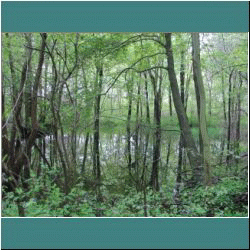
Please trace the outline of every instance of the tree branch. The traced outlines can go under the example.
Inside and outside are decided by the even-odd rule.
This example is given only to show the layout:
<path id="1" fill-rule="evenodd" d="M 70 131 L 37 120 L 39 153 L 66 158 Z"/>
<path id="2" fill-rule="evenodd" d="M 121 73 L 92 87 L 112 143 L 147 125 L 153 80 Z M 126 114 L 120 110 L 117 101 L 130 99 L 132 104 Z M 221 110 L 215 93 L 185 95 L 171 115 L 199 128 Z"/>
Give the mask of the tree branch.
<path id="1" fill-rule="evenodd" d="M 114 85 L 120 76 L 125 72 L 129 70 L 133 70 L 137 72 L 137 73 L 141 73 L 152 70 L 153 69 L 159 69 L 159 68 L 163 69 L 168 70 L 168 68 L 163 66 L 156 66 L 142 70 L 138 70 L 132 67 L 125 68 L 125 69 L 121 71 L 110 86 L 105 92 L 106 93 L 100 94 L 102 95 L 106 95 L 109 91 Z"/>

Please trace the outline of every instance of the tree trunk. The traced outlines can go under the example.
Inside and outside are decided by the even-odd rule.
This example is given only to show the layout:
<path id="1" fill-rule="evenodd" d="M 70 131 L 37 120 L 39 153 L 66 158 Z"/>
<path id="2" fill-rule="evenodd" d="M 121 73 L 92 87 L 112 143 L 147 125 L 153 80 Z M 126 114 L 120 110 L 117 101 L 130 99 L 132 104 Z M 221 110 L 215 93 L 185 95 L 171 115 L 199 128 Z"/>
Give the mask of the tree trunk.
<path id="1" fill-rule="evenodd" d="M 63 150 L 60 145 L 59 140 L 58 130 L 58 126 L 60 126 L 62 143 L 65 150 L 65 147 L 63 139 L 64 135 L 62 126 L 60 119 L 60 112 L 59 114 L 60 109 L 62 92 L 63 86 L 63 81 L 59 87 L 58 75 L 60 72 L 60 62 L 59 65 L 59 69 L 58 71 L 53 56 L 50 52 L 51 61 L 52 59 L 53 69 L 53 75 L 54 79 L 52 87 L 51 96 L 50 101 L 51 99 L 51 109 L 53 117 L 53 130 L 54 142 L 53 148 L 55 149 L 53 153 L 54 153 L 53 157 L 57 162 L 57 153 L 56 151 L 57 149 L 60 159 L 63 170 L 64 178 L 64 193 L 67 195 L 70 191 L 69 181 L 69 177 L 67 165 L 67 151 L 63 152 Z M 59 93 L 58 101 L 56 104 L 56 94 L 57 90 Z"/>
<path id="2" fill-rule="evenodd" d="M 179 201 L 180 183 L 181 185 L 182 177 L 182 167 L 183 149 L 183 138 L 182 134 L 180 135 L 179 146 L 178 164 L 177 168 L 176 187 L 176 201 Z M 182 49 L 181 53 L 181 57 L 180 76 L 180 82 L 181 98 L 183 106 L 185 107 L 185 92 L 184 94 L 185 88 L 185 76 L 184 57 L 184 52 Z M 178 203 L 177 206 L 179 205 L 179 202 L 176 203 Z"/>
<path id="3" fill-rule="evenodd" d="M 210 158 L 211 160 L 210 146 L 209 139 L 207 131 L 206 118 L 206 100 L 205 91 L 202 78 L 201 66 L 200 59 L 200 48 L 199 33 L 192 33 L 192 48 L 193 70 L 193 74 L 195 85 L 197 101 L 197 107 L 199 118 L 200 140 L 200 148 L 203 160 L 204 168 L 205 166 L 205 184 L 210 186 L 211 182 L 211 169 Z"/>
<path id="4" fill-rule="evenodd" d="M 140 124 L 140 116 L 139 118 L 140 112 L 140 83 L 138 83 L 137 88 L 137 95 L 136 112 L 136 123 L 135 132 L 133 138 L 134 136 L 135 146 L 135 151 L 134 156 L 135 160 L 132 164 L 135 171 L 134 171 L 135 173 L 136 189 L 139 190 L 141 189 L 140 185 L 139 172 L 139 163 L 140 155 L 139 142 Z"/>
<path id="5" fill-rule="evenodd" d="M 241 72 L 238 72 L 239 76 L 239 84 L 237 90 L 237 113 L 236 118 L 237 116 L 236 125 L 236 135 L 235 148 L 235 152 L 237 156 L 239 156 L 240 152 L 240 139 L 241 135 L 240 131 L 241 113 L 241 95 L 242 79 Z M 236 158 L 236 162 L 237 166 L 239 162 L 239 160 L 240 159 Z"/>
<path id="6" fill-rule="evenodd" d="M 42 39 L 40 49 L 39 60 L 36 73 L 33 87 L 32 98 L 31 114 L 32 126 L 31 131 L 26 142 L 26 147 L 22 150 L 19 140 L 16 140 L 16 146 L 14 150 L 15 134 L 12 134 L 11 141 L 6 138 L 5 139 L 4 147 L 4 151 L 9 153 L 9 157 L 10 161 L 8 163 L 8 169 L 12 172 L 15 179 L 13 183 L 14 190 L 19 180 L 20 174 L 22 170 L 24 165 L 26 165 L 28 160 L 26 152 L 29 152 L 33 146 L 37 137 L 38 126 L 37 117 L 37 94 L 38 86 L 40 81 L 43 63 L 44 59 L 45 47 L 45 43 L 47 35 L 45 32 L 41 34 Z M 20 130 L 24 127 L 21 124 L 21 120 L 20 116 L 22 107 L 22 102 L 23 90 L 26 79 L 28 64 L 29 66 L 29 60 L 31 60 L 31 56 L 28 56 L 25 61 L 22 69 L 20 85 L 19 92 L 18 96 L 16 96 L 15 100 L 15 105 L 13 109 L 15 119 Z"/>
<path id="7" fill-rule="evenodd" d="M 231 115 L 231 106 L 232 100 L 231 102 L 232 96 L 232 76 L 234 72 L 234 69 L 233 69 L 230 74 L 229 79 L 229 85 L 228 102 L 228 121 L 227 138 L 227 158 L 226 156 L 227 167 L 229 167 L 231 163 L 231 151 L 230 153 L 231 147 Z"/>
<path id="8" fill-rule="evenodd" d="M 81 174 L 83 175 L 85 171 L 85 167 L 87 156 L 88 143 L 89 139 L 89 132 L 87 132 L 87 133 L 84 146 L 84 152 L 82 165 Z"/>
<path id="9" fill-rule="evenodd" d="M 171 90 L 171 86 L 169 86 L 169 91 L 168 89 L 169 97 L 169 113 L 172 118 L 173 113 L 172 110 L 172 99 Z"/>
<path id="10" fill-rule="evenodd" d="M 209 111 L 208 111 L 210 118 L 212 115 L 212 86 L 210 86 L 209 89 Z"/>
<path id="11" fill-rule="evenodd" d="M 132 162 L 131 149 L 131 131 L 130 124 L 132 108 L 132 96 L 130 92 L 132 90 L 128 90 L 129 100 L 128 110 L 127 121 L 127 145 L 128 161 L 128 168 L 130 175 L 131 173 L 131 166 Z"/>
<path id="12" fill-rule="evenodd" d="M 99 146 L 100 136 L 99 126 L 100 120 L 100 108 L 101 94 L 103 71 L 102 67 L 97 67 L 97 71 L 96 86 L 95 108 L 94 119 L 94 137 L 93 154 L 93 158 L 94 162 L 93 163 L 93 167 L 94 175 L 96 180 L 97 186 L 96 193 L 97 191 L 97 200 L 100 201 L 101 199 L 100 185 L 101 179 L 101 175 L 100 156 Z"/>
<path id="13" fill-rule="evenodd" d="M 30 60 L 28 62 L 27 73 L 25 85 L 24 106 L 25 104 L 25 125 L 27 128 L 30 127 L 31 116 L 31 112 L 32 102 L 31 104 L 32 96 L 32 66 L 31 62 L 32 54 L 32 34 L 30 33 L 26 34 L 25 35 L 25 36 L 27 43 L 28 48 L 27 49 L 28 58 L 30 58 Z M 26 190 L 27 192 L 28 188 L 28 185 L 26 181 L 27 180 L 30 178 L 30 164 L 29 164 L 31 161 L 31 148 L 30 150 L 26 152 L 28 158 L 27 165 L 24 166 L 24 187 Z"/>
<path id="14" fill-rule="evenodd" d="M 154 191 L 159 191 L 159 179 L 158 181 L 159 175 L 159 168 L 160 158 L 161 134 L 161 83 L 162 79 L 160 77 L 160 81 L 158 89 L 157 86 L 157 79 L 158 81 L 156 74 L 155 77 L 151 71 L 149 72 L 154 91 L 154 120 L 156 128 L 155 129 L 154 137 L 153 154 L 153 159 L 151 176 L 150 183 Z"/>
<path id="15" fill-rule="evenodd" d="M 166 166 L 166 170 L 168 170 L 169 164 L 170 155 L 171 149 L 171 139 L 170 137 L 169 142 L 167 147 L 167 151 Z"/>
<path id="16" fill-rule="evenodd" d="M 171 87 L 174 104 L 179 122 L 180 128 L 183 135 L 184 146 L 186 150 L 189 159 L 190 165 L 193 171 L 193 180 L 194 184 L 202 183 L 203 179 L 203 175 L 202 160 L 200 155 L 195 144 L 194 139 L 192 135 L 191 129 L 189 126 L 188 119 L 182 103 L 179 91 L 175 72 L 174 67 L 174 60 L 172 51 L 171 38 L 171 33 L 165 33 L 166 43 L 166 50 L 168 65 L 168 74 Z"/>
<path id="17" fill-rule="evenodd" d="M 225 89 L 224 78 L 224 73 L 222 69 L 222 74 L 221 78 L 222 84 L 222 89 L 221 87 L 222 91 L 223 105 L 223 111 L 225 124 L 227 123 L 227 119 L 226 108 L 226 101 L 224 87 Z"/>
<path id="18" fill-rule="evenodd" d="M 28 66 L 27 73 L 27 77 L 25 87 L 25 126 L 28 127 L 30 126 L 31 112 L 31 106 L 32 90 L 31 85 L 32 87 L 32 66 L 31 61 L 30 59 Z M 29 53 L 30 58 L 32 55 L 33 50 L 31 49 L 32 47 L 32 35 L 33 34 L 29 33 L 24 35 L 26 39 Z"/>
<path id="19" fill-rule="evenodd" d="M 147 125 L 151 124 L 150 123 L 150 113 L 149 102 L 148 87 L 147 75 L 145 72 L 144 77 L 145 75 L 145 86 L 146 102 L 146 111 L 147 121 Z"/>

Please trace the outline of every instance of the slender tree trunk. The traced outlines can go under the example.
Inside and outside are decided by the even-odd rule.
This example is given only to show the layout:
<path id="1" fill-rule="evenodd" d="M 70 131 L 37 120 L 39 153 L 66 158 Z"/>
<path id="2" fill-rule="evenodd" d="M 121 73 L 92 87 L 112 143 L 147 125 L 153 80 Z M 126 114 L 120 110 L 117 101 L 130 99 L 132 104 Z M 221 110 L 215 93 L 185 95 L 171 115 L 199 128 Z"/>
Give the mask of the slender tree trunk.
<path id="1" fill-rule="evenodd" d="M 97 199 L 99 203 L 101 200 L 100 184 L 101 180 L 101 175 L 100 156 L 99 146 L 100 136 L 99 126 L 100 120 L 100 108 L 101 94 L 103 71 L 102 67 L 97 67 L 97 71 L 96 88 L 95 106 L 94 123 L 94 134 L 93 157 L 94 160 L 93 165 L 94 175 L 96 180 L 97 186 L 96 193 L 97 191 Z"/>
<path id="2" fill-rule="evenodd" d="M 144 144 L 143 161 L 143 168 L 141 178 L 143 184 L 144 189 L 146 189 L 146 180 L 147 162 L 147 155 L 149 142 L 150 130 L 147 126 L 151 125 L 150 124 L 150 110 L 149 105 L 148 90 L 148 86 L 147 75 L 146 73 L 144 74 L 145 80 L 145 86 L 146 104 L 146 119 L 147 125 L 145 128 L 145 139 Z"/>
<path id="3" fill-rule="evenodd" d="M 137 95 L 136 112 L 136 125 L 134 137 L 135 145 L 135 152 L 134 156 L 135 160 L 132 164 L 134 168 L 136 184 L 136 189 L 139 190 L 141 189 L 140 185 L 139 172 L 139 163 L 140 155 L 139 142 L 140 124 L 140 116 L 139 118 L 140 112 L 140 83 L 138 83 L 137 90 Z"/>
<path id="4" fill-rule="evenodd" d="M 64 155 L 61 147 L 59 142 L 58 127 L 58 123 L 60 127 L 60 113 L 59 115 L 61 101 L 62 89 L 62 84 L 60 87 L 59 94 L 58 103 L 56 103 L 56 99 L 55 94 L 56 96 L 56 91 L 59 87 L 58 84 L 58 73 L 60 72 L 60 64 L 59 67 L 59 72 L 57 70 L 53 55 L 51 53 L 50 55 L 53 66 L 53 70 L 54 82 L 52 86 L 51 101 L 51 109 L 53 117 L 53 129 L 54 143 L 53 147 L 55 150 L 53 156 L 54 160 L 57 161 L 57 154 L 56 149 L 57 149 L 60 159 L 63 170 L 64 178 L 64 192 L 67 196 L 70 190 L 69 182 L 69 178 L 67 166 L 64 157 L 66 157 L 66 154 Z M 61 137 L 65 136 L 64 135 L 62 128 L 61 129 Z M 64 143 L 64 141 L 61 142 Z"/>
<path id="5" fill-rule="evenodd" d="M 212 87 L 209 87 L 209 111 L 208 111 L 210 118 L 212 115 Z"/>
<path id="6" fill-rule="evenodd" d="M 201 110 L 200 112 L 201 106 L 201 101 L 202 103 L 200 90 L 199 86 L 198 77 L 201 77 L 201 73 L 198 68 L 199 66 L 200 61 L 197 57 L 200 56 L 196 53 L 196 59 L 194 59 L 194 41 L 193 43 L 194 37 L 193 39 L 194 34 L 192 32 L 192 50 L 193 72 L 193 76 L 195 85 L 195 89 L 197 108 L 197 115 L 199 123 L 200 124 L 200 116 Z M 200 125 L 199 127 L 199 151 L 202 157 L 203 157 L 203 144 L 201 132 Z M 196 46 L 200 46 L 198 45 L 196 44 Z M 199 35 L 197 32 L 196 35 L 198 34 Z M 199 61 L 194 61 L 197 60 Z M 200 74 L 199 76 L 197 75 Z M 196 42 L 197 44 L 197 41 Z"/>
<path id="7" fill-rule="evenodd" d="M 87 133 L 84 146 L 84 152 L 82 165 L 81 174 L 83 175 L 85 171 L 85 166 L 87 157 L 87 153 L 89 138 L 89 132 L 87 132 Z"/>
<path id="8" fill-rule="evenodd" d="M 147 122 L 149 126 L 150 123 L 150 113 L 149 102 L 148 87 L 147 75 L 146 73 L 144 74 L 145 78 L 145 86 L 146 102 L 146 106 Z"/>
<path id="9" fill-rule="evenodd" d="M 225 124 L 227 123 L 227 119 L 226 108 L 226 101 L 224 87 L 225 89 L 224 78 L 224 73 L 222 69 L 222 74 L 221 78 L 222 84 L 222 91 L 223 105 L 223 111 Z"/>
<path id="10" fill-rule="evenodd" d="M 236 130 L 236 135 L 235 148 L 235 152 L 238 157 L 240 153 L 240 139 L 241 135 L 240 131 L 241 113 L 241 93 L 242 79 L 241 72 L 238 72 L 239 76 L 239 83 L 237 91 L 237 111 Z M 236 165 L 238 166 L 239 160 L 240 159 L 236 158 Z M 236 168 L 238 169 L 238 167 Z"/>
<path id="11" fill-rule="evenodd" d="M 153 152 L 153 159 L 151 176 L 150 183 L 154 191 L 159 191 L 159 179 L 158 181 L 159 175 L 159 166 L 160 158 L 161 128 L 161 83 L 162 79 L 160 79 L 159 87 L 157 89 L 157 77 L 153 76 L 152 72 L 148 72 L 150 73 L 151 80 L 154 90 L 154 120 L 156 128 L 155 129 L 154 139 Z"/>
<path id="12" fill-rule="evenodd" d="M 171 150 L 171 138 L 170 138 L 167 148 L 167 152 L 166 165 L 166 169 L 168 169 L 169 165 L 170 154 Z"/>
<path id="13" fill-rule="evenodd" d="M 59 145 L 57 131 L 56 132 L 56 142 L 58 151 L 62 166 L 64 175 L 64 191 L 66 195 L 70 192 L 69 182 L 69 178 L 68 174 L 67 165 L 66 165 L 62 150 L 61 151 L 61 147 Z"/>
<path id="14" fill-rule="evenodd" d="M 170 116 L 172 117 L 173 114 L 172 109 L 172 99 L 171 90 L 171 86 L 169 86 L 169 92 L 168 90 L 169 96 L 169 108 Z"/>
<path id="15" fill-rule="evenodd" d="M 44 118 L 43 121 L 44 125 L 46 125 L 45 114 L 47 114 L 48 111 L 47 106 L 47 99 L 46 101 L 47 96 L 47 92 L 48 76 L 48 57 L 45 56 L 45 62 L 44 79 L 44 97 L 45 97 L 43 101 L 43 112 L 42 114 Z M 46 141 L 45 137 L 43 138 L 42 139 L 42 154 L 44 155 L 43 159 L 43 163 L 46 164 L 51 167 L 51 166 L 48 162 L 46 158 Z M 51 124 L 50 123 L 48 127 L 51 128 Z"/>
<path id="16" fill-rule="evenodd" d="M 182 49 L 181 54 L 181 59 L 180 74 L 180 86 L 181 100 L 184 106 L 185 102 L 185 72 L 184 57 L 184 53 L 185 53 Z"/>
<path id="17" fill-rule="evenodd" d="M 230 152 L 231 148 L 231 106 L 232 100 L 231 102 L 232 90 L 232 78 L 234 71 L 234 69 L 233 69 L 230 74 L 229 79 L 229 85 L 228 102 L 228 121 L 227 138 L 227 158 L 226 156 L 227 167 L 229 167 L 231 162 L 231 156 Z"/>
<path id="18" fill-rule="evenodd" d="M 3 82 L 4 84 L 4 77 L 2 73 L 1 78 L 2 78 L 1 81 L 1 87 L 2 103 L 2 108 L 1 112 L 2 116 L 1 119 L 2 117 L 2 136 L 8 137 L 7 136 L 7 127 L 5 115 L 5 98 L 4 87 Z M 3 154 L 2 156 L 4 156 Z"/>
<path id="19" fill-rule="evenodd" d="M 147 197 L 146 188 L 145 186 L 143 190 L 143 194 L 144 208 L 144 217 L 148 217 L 147 208 Z"/>
<path id="20" fill-rule="evenodd" d="M 100 105 L 100 95 L 96 96 L 95 118 L 94 127 L 95 128 L 94 137 L 94 170 L 94 174 L 97 179 L 99 179 L 100 175 L 100 163 L 99 146 L 99 138 L 100 134 L 99 131 L 99 127 Z"/>
<path id="21" fill-rule="evenodd" d="M 71 135 L 71 145 L 72 161 L 72 165 L 74 173 L 74 180 L 76 177 L 77 157 L 76 153 L 77 143 L 77 127 L 79 119 L 79 115 L 77 109 L 77 101 L 78 83 L 78 70 L 76 70 L 76 73 L 74 87 L 74 98 L 73 102 L 74 112 L 74 118 L 72 126 Z"/>
<path id="22" fill-rule="evenodd" d="M 30 60 L 28 65 L 27 72 L 27 77 L 25 87 L 25 126 L 28 127 L 30 126 L 31 110 L 31 104 L 32 88 L 31 89 L 32 82 L 32 67 L 31 60 Z M 32 48 L 32 35 L 33 34 L 29 33 L 24 35 L 26 39 L 29 52 L 29 56 L 32 57 L 32 52 L 34 51 L 30 48 Z"/>
<path id="23" fill-rule="evenodd" d="M 12 100 L 12 106 L 14 107 L 16 106 L 16 102 L 21 98 L 18 99 L 16 81 L 16 74 L 15 74 L 13 58 L 12 51 L 11 39 L 11 35 L 10 33 L 10 37 L 8 33 L 5 34 L 8 39 L 7 45 L 8 49 L 8 54 L 9 64 L 11 76 L 11 80 Z M 14 151 L 15 145 L 15 141 L 17 130 L 16 126 L 17 127 L 16 121 L 17 120 L 13 119 L 13 123 L 10 132 L 10 137 L 9 156 L 9 162 L 10 166 L 13 166 L 14 165 L 15 157 L 15 149 Z M 26 76 L 26 72 L 27 62 L 24 62 L 23 67 L 23 71 L 25 71 L 25 78 Z M 21 86 L 23 87 L 25 82 L 25 80 L 21 82 Z M 20 93 L 20 98 L 22 94 L 23 93 Z"/>
<path id="24" fill-rule="evenodd" d="M 30 58 L 30 60 L 28 60 L 27 71 L 25 86 L 24 102 L 25 108 L 25 125 L 27 128 L 30 127 L 31 116 L 32 102 L 31 104 L 32 96 L 32 87 L 31 89 L 32 83 L 32 66 L 31 62 L 32 56 L 32 33 L 27 33 L 29 34 L 25 34 L 25 36 L 27 43 L 28 49 L 27 47 L 28 58 Z M 28 191 L 28 185 L 27 181 L 30 177 L 30 172 L 31 152 L 31 148 L 30 150 L 26 152 L 28 159 L 26 162 L 27 164 L 24 165 L 24 181 L 23 185 L 26 191 Z M 39 164 L 40 166 L 40 161 Z"/>
<path id="25" fill-rule="evenodd" d="M 7 165 L 9 152 L 9 142 L 7 138 L 8 136 L 7 126 L 6 122 L 5 111 L 5 99 L 4 80 L 4 76 L 2 71 L 1 80 L 1 87 L 2 93 L 1 91 L 2 100 L 2 104 L 1 109 L 2 107 L 1 114 L 2 114 L 1 119 L 2 119 L 1 121 L 2 127 L 1 125 L 2 131 L 2 153 L 2 173 L 5 173 L 5 169 L 8 169 Z M 7 184 L 5 185 L 9 185 L 10 184 L 6 181 L 2 179 L 2 185 Z"/>
<path id="26" fill-rule="evenodd" d="M 42 165 L 42 160 L 43 158 L 43 162 L 46 163 L 44 159 L 45 155 L 45 142 L 44 144 L 45 138 L 39 138 L 38 141 L 38 145 L 36 144 L 35 146 L 39 153 L 37 164 L 36 172 L 37 174 L 37 179 L 40 175 L 41 177 Z M 39 123 L 43 125 L 45 124 L 46 105 L 42 105 L 40 109 L 40 112 Z M 45 68 L 44 72 L 45 78 L 44 76 L 45 83 L 47 79 L 46 73 L 47 75 L 47 64 L 45 61 Z M 40 96 L 42 96 L 42 89 L 40 85 L 39 90 L 39 92 L 38 90 Z"/>
<path id="27" fill-rule="evenodd" d="M 62 124 L 60 112 L 57 112 L 57 123 L 60 129 L 60 135 L 61 133 L 60 140 L 62 147 L 59 145 L 59 141 L 57 142 L 57 146 L 60 151 L 59 153 L 62 164 L 64 169 L 65 179 L 65 192 L 67 192 L 67 195 L 70 191 L 70 187 L 72 183 L 72 179 L 71 170 L 72 172 L 71 164 L 66 146 L 65 139 L 64 129 Z M 59 89 L 58 109 L 58 111 L 60 110 L 62 97 L 64 83 L 62 82 Z M 58 135 L 57 138 L 59 139 Z M 68 139 L 67 139 L 68 141 L 70 140 Z"/>
<path id="28" fill-rule="evenodd" d="M 240 130 L 241 114 L 241 91 L 242 81 L 241 72 L 239 72 L 240 82 L 237 95 L 237 117 L 236 134 L 237 148 L 237 152 L 239 149 L 240 134 Z"/>
<path id="29" fill-rule="evenodd" d="M 42 170 L 41 165 L 41 158 L 42 158 L 40 153 L 39 153 L 39 156 L 37 166 L 36 172 L 37 176 L 37 178 L 39 178 L 41 174 L 41 168 Z M 43 148 L 42 140 L 43 139 L 39 138 L 38 146 L 39 152 L 40 152 L 41 152 L 42 154 Z"/>
<path id="30" fill-rule="evenodd" d="M 220 155 L 219 160 L 219 164 L 221 165 L 223 161 L 224 152 L 225 142 L 225 138 L 223 135 L 223 138 L 221 140 Z"/>
<path id="31" fill-rule="evenodd" d="M 112 114 L 113 116 L 113 88 L 111 91 L 110 105 L 111 116 Z"/>
<path id="32" fill-rule="evenodd" d="M 154 140 L 153 157 L 153 161 L 151 177 L 151 184 L 153 188 L 155 191 L 159 191 L 159 179 L 158 181 L 159 175 L 159 171 L 160 153 L 160 144 L 161 140 L 160 121 L 160 109 L 159 104 L 157 98 L 155 101 L 155 114 L 156 126 L 157 126 L 154 137 L 155 137 Z M 156 119 L 156 115 L 158 114 L 158 116 Z"/>
<path id="33" fill-rule="evenodd" d="M 131 131 L 130 124 L 132 108 L 132 96 L 130 92 L 132 91 L 130 90 L 128 90 L 129 100 L 128 110 L 127 121 L 127 145 L 128 161 L 128 168 L 130 175 L 131 173 L 131 166 L 132 162 L 131 149 Z"/>
<path id="34" fill-rule="evenodd" d="M 77 157 L 76 153 L 77 143 L 77 127 L 79 119 L 79 114 L 77 110 L 77 104 L 78 106 L 77 100 L 78 100 L 77 96 L 78 92 L 78 72 L 79 68 L 77 67 L 76 68 L 74 88 L 74 100 L 71 101 L 73 101 L 74 113 L 74 119 L 72 128 L 71 143 L 71 147 L 73 166 L 74 182 L 77 177 Z M 78 45 L 79 33 L 76 33 L 75 49 L 76 64 L 77 66 L 78 55 L 77 47 Z"/>
<path id="35" fill-rule="evenodd" d="M 191 73 L 190 73 L 187 78 L 186 82 L 186 86 L 184 94 L 185 99 L 184 102 L 184 107 L 186 113 L 187 111 L 188 100 L 189 94 L 189 89 L 190 83 Z M 190 67 L 190 71 L 192 71 L 192 67 Z"/>
<path id="36" fill-rule="evenodd" d="M 183 136 L 181 133 L 179 143 L 179 149 L 178 164 L 177 168 L 176 187 L 176 196 L 177 206 L 179 205 L 179 201 L 180 185 L 182 181 L 182 167 L 183 149 Z M 185 88 L 185 76 L 184 57 L 184 52 L 182 49 L 181 53 L 181 57 L 180 76 L 180 81 L 181 99 L 182 103 L 185 108 L 185 92 L 184 94 Z"/>
<path id="37" fill-rule="evenodd" d="M 60 112 L 59 114 L 61 103 L 62 94 L 63 86 L 63 82 L 59 87 L 59 94 L 57 106 L 57 111 L 55 110 L 54 97 L 54 90 L 51 92 L 53 92 L 51 100 L 52 102 L 52 112 L 54 120 L 54 121 L 56 125 L 54 128 L 54 132 L 56 148 L 57 148 L 62 166 L 64 175 L 64 191 L 66 195 L 70 192 L 70 176 L 68 166 L 69 168 L 69 161 L 65 144 L 64 137 L 64 131 L 62 126 Z M 61 135 L 59 137 L 58 132 L 58 128 L 59 126 Z"/>

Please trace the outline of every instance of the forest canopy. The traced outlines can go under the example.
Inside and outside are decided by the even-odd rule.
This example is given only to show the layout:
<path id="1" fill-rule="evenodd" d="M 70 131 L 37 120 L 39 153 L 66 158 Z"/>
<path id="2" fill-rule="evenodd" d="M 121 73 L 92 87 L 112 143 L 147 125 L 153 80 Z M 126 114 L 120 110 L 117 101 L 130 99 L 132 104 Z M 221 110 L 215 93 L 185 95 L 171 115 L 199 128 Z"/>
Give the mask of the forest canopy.
<path id="1" fill-rule="evenodd" d="M 2 156 L 2 216 L 18 216 L 127 217 L 168 217 L 187 216 L 222 217 L 247 216 L 248 212 L 248 33 L 2 33 L 2 80 L 1 84 Z"/>

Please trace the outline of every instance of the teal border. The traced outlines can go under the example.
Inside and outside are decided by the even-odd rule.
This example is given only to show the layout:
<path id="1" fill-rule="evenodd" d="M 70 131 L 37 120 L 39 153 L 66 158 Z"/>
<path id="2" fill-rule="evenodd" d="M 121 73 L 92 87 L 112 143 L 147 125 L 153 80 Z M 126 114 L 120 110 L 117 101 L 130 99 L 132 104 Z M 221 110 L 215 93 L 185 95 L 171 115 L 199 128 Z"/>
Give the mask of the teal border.
<path id="1" fill-rule="evenodd" d="M 29 249 L 33 248 L 58 249 L 65 249 L 69 248 L 78 249 L 92 249 L 97 248 L 102 249 L 127 248 L 164 249 L 169 248 L 196 249 L 200 248 L 211 249 L 249 249 L 248 235 L 249 231 L 248 224 L 248 218 L 224 218 L 220 219 L 192 218 L 79 218 L 1 218 L 2 232 L 1 238 L 3 249 Z M 1 8 L 1 32 L 160 32 L 164 31 L 173 32 L 248 32 L 249 9 L 247 1 L 241 2 L 130 2 L 9 2 L 1 1 Z"/>
<path id="2" fill-rule="evenodd" d="M 224 2 L 204 1 L 199 2 L 195 1 L 191 2 L 183 1 L 178 2 L 166 1 L 152 1 L 144 2 L 138 1 L 126 2 L 122 1 L 114 2 L 89 1 L 83 2 L 71 2 L 67 1 L 57 2 L 40 2 L 42 1 L 32 2 L 25 1 L 17 2 L 10 2 L 2 1 L 2 32 L 122 32 L 197 32 L 248 32 L 249 9 L 247 1 Z"/>
<path id="3" fill-rule="evenodd" d="M 249 249 L 248 236 L 248 219 L 226 219 L 178 218 L 167 218 L 163 219 L 157 218 L 126 218 L 122 219 L 114 218 L 83 218 L 79 219 L 75 218 L 68 219 L 58 218 L 25 218 L 2 218 L 2 248 L 5 249 L 35 249 L 39 248 L 50 249 L 58 248 L 63 249 L 127 249 L 131 248 L 140 249 L 240 249 Z"/>

